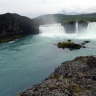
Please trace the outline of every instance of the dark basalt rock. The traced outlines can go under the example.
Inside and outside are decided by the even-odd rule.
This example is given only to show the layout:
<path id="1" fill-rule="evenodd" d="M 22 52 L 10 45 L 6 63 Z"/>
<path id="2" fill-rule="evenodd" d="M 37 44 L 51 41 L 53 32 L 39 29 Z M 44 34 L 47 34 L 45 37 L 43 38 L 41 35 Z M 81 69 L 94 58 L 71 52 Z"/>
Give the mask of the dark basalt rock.
<path id="1" fill-rule="evenodd" d="M 85 32 L 88 26 L 88 21 L 79 21 L 78 24 L 78 31 L 81 32 Z"/>
<path id="2" fill-rule="evenodd" d="M 83 48 L 85 48 L 83 45 L 77 44 L 73 42 L 70 41 L 72 40 L 67 40 L 67 42 L 60 42 L 57 44 L 58 48 L 63 48 L 63 49 L 67 48 L 71 50 Z"/>
<path id="3" fill-rule="evenodd" d="M 37 22 L 35 22 L 31 19 L 27 17 L 21 16 L 17 14 L 5 13 L 7 14 L 0 15 L 0 42 L 6 42 L 16 38 L 31 34 L 38 34 L 39 33 L 39 29 L 38 24 L 35 23 Z"/>
<path id="4" fill-rule="evenodd" d="M 96 76 L 92 76 L 92 80 L 96 81 Z"/>
<path id="5" fill-rule="evenodd" d="M 84 41 L 84 43 L 89 43 L 91 41 Z"/>
<path id="6" fill-rule="evenodd" d="M 82 45 L 84 49 L 85 48 L 87 47 L 83 46 L 91 41 L 84 41 L 84 42 L 79 45 Z"/>
<path id="7" fill-rule="evenodd" d="M 56 68 L 54 72 L 47 78 L 41 83 L 32 87 L 33 88 L 26 89 L 24 92 L 20 93 L 20 96 L 96 96 L 96 57 L 94 56 L 80 56 L 82 57 L 78 57 L 71 61 L 64 62 L 60 67 Z"/>
<path id="8" fill-rule="evenodd" d="M 76 23 L 78 24 L 77 28 L 78 26 L 78 32 L 82 32 L 86 31 L 86 30 L 88 26 L 88 21 L 83 21 L 77 20 L 79 21 L 73 20 L 75 21 L 69 21 L 61 24 L 64 26 L 66 32 L 69 33 L 75 33 L 76 31 Z"/>
<path id="9" fill-rule="evenodd" d="M 85 45 L 85 43 L 80 43 L 83 45 Z"/>
<path id="10" fill-rule="evenodd" d="M 70 33 L 75 33 L 76 31 L 76 22 L 75 21 L 71 22 L 71 21 L 63 24 L 63 25 L 65 29 L 65 32 Z"/>

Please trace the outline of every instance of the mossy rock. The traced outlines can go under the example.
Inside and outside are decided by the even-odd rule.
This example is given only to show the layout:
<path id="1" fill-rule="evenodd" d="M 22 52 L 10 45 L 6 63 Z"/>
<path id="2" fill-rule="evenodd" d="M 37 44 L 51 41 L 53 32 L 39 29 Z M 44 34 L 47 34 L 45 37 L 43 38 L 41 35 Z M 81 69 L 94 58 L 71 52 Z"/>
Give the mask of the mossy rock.
<path id="1" fill-rule="evenodd" d="M 83 47 L 82 46 L 73 42 L 72 43 L 70 39 L 70 42 L 69 40 L 66 42 L 60 42 L 57 44 L 58 48 L 64 48 L 62 49 L 67 48 L 71 50 L 75 49 L 79 49 Z"/>

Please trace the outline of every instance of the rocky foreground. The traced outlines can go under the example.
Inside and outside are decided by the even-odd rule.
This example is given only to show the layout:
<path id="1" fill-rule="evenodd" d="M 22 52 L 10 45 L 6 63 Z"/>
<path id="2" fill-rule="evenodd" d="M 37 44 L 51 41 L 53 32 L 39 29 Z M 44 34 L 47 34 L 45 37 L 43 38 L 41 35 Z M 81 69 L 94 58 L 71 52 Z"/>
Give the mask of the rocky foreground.
<path id="1" fill-rule="evenodd" d="M 26 90 L 19 95 L 22 96 L 96 96 L 96 57 L 94 56 L 84 56 L 86 57 L 81 56 L 83 57 L 78 57 L 71 61 L 69 61 L 62 63 L 62 65 L 56 69 L 55 69 L 54 73 L 53 73 L 40 84 L 36 85 L 33 86 L 33 87 Z"/>

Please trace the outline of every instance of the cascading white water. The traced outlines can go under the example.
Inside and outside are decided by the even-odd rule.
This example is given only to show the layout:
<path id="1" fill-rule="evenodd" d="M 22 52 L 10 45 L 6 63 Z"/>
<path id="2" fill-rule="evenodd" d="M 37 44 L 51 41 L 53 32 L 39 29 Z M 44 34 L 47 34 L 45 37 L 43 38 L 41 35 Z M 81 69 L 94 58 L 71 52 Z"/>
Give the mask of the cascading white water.
<path id="1" fill-rule="evenodd" d="M 80 34 L 79 38 L 84 39 L 96 39 L 96 22 L 89 22 L 88 25 L 87 29 L 85 29 L 87 30 L 81 33 L 83 34 Z"/>
<path id="2" fill-rule="evenodd" d="M 39 27 L 40 33 L 41 35 L 47 37 L 51 37 L 64 36 L 65 32 L 65 30 L 63 26 L 59 23 L 55 24 L 42 25 Z"/>
<path id="3" fill-rule="evenodd" d="M 78 22 L 76 22 L 76 34 L 78 34 Z"/>
<path id="4" fill-rule="evenodd" d="M 84 31 L 82 27 L 79 32 L 79 24 L 80 23 L 76 22 L 76 27 L 75 25 L 76 31 L 75 30 L 74 34 L 67 34 L 67 32 L 65 32 L 65 30 L 64 26 L 63 26 L 59 23 L 54 24 L 42 25 L 39 27 L 40 32 L 41 36 L 48 37 L 59 37 L 57 36 L 67 38 L 82 39 L 96 39 L 96 22 L 90 22 L 89 21 L 88 26 Z"/>
<path id="5" fill-rule="evenodd" d="M 93 34 L 96 35 L 96 22 L 92 22 L 94 23 L 90 23 L 88 24 L 87 33 L 91 33 L 93 36 Z"/>

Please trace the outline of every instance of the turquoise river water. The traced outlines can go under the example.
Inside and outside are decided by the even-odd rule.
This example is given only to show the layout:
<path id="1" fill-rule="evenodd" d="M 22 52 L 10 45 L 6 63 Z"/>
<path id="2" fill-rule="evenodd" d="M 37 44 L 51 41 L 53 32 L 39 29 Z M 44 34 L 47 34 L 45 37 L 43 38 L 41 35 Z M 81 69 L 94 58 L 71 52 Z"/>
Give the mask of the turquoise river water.
<path id="1" fill-rule="evenodd" d="M 65 41 L 69 38 L 65 39 L 62 37 L 58 37 L 54 38 L 50 37 L 43 37 L 39 35 L 36 35 L 32 36 L 28 36 L 17 40 L 2 44 L 0 44 L 0 96 L 16 96 L 25 89 L 32 86 L 32 85 L 40 83 L 43 80 L 51 73 L 55 70 L 56 66 L 57 67 L 63 62 L 67 60 L 71 60 L 78 56 L 95 55 L 96 55 L 96 42 L 94 38 L 94 40 L 90 40 L 91 42 L 87 44 L 86 45 L 87 48 L 78 50 L 71 51 L 67 49 L 63 50 L 64 49 L 59 49 L 55 44 L 59 42 L 60 41 Z M 84 41 L 83 39 L 75 39 L 74 37 L 73 41 L 77 43 L 80 43 Z"/>

